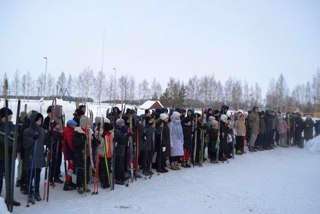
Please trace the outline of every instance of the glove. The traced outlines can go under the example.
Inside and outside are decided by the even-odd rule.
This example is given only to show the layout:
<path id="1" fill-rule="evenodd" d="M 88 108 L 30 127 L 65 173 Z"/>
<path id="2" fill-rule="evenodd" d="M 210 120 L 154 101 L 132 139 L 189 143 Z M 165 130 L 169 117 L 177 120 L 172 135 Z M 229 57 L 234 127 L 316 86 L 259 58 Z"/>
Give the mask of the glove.
<path id="1" fill-rule="evenodd" d="M 166 147 L 162 147 L 162 152 L 165 152 L 166 151 Z"/>
<path id="2" fill-rule="evenodd" d="M 39 133 L 36 133 L 33 137 L 34 140 L 38 140 L 39 136 Z"/>

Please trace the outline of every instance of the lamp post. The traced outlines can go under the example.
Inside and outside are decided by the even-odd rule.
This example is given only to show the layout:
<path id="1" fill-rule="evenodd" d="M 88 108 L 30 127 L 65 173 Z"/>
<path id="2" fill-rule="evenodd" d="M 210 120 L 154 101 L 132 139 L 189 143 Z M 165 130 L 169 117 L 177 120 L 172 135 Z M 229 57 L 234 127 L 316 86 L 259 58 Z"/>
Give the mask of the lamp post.
<path id="1" fill-rule="evenodd" d="M 45 61 L 46 61 L 45 68 L 45 72 L 44 85 L 44 93 L 46 89 L 46 83 L 47 69 L 47 57 L 44 57 Z M 44 94 L 45 96 L 45 93 Z"/>

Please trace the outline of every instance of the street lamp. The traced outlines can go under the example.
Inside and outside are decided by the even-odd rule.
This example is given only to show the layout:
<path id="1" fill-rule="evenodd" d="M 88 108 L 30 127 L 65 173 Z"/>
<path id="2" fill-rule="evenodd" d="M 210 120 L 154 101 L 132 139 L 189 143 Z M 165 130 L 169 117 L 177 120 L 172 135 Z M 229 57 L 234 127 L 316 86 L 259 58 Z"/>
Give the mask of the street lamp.
<path id="1" fill-rule="evenodd" d="M 44 57 L 44 58 L 46 61 L 45 68 L 45 72 L 44 85 L 44 93 L 46 89 L 46 83 L 47 69 L 47 57 Z"/>

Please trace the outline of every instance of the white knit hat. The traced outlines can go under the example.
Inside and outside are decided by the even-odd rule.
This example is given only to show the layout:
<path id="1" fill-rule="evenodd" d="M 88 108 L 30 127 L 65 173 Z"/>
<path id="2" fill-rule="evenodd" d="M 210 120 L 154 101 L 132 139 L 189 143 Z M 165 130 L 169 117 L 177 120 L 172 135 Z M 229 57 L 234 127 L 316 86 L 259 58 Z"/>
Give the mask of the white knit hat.
<path id="1" fill-rule="evenodd" d="M 168 119 L 169 116 L 167 115 L 169 114 L 163 113 L 160 114 L 160 119 L 164 121 Z"/>

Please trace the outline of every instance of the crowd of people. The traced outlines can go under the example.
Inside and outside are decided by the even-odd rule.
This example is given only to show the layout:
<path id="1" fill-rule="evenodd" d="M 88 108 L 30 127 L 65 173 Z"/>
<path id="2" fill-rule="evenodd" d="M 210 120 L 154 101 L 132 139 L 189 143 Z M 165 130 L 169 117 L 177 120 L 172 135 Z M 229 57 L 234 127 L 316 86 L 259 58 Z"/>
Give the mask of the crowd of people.
<path id="1" fill-rule="evenodd" d="M 121 109 L 114 107 L 103 117 L 97 117 L 89 116 L 85 105 L 81 105 L 74 111 L 74 118 L 70 119 L 65 123 L 62 112 L 62 106 L 55 105 L 48 107 L 46 118 L 37 111 L 21 112 L 19 124 L 12 124 L 12 110 L 4 108 L 0 109 L 0 195 L 2 188 L 5 171 L 4 162 L 4 135 L 8 136 L 10 155 L 14 139 L 14 130 L 18 129 L 17 173 L 16 187 L 20 188 L 20 192 L 27 195 L 28 202 L 40 201 L 49 197 L 49 187 L 58 184 L 63 184 L 63 191 L 77 190 L 81 194 L 91 192 L 88 186 L 90 182 L 94 183 L 93 194 L 98 193 L 98 188 L 114 188 L 114 184 L 123 185 L 140 177 L 150 177 L 155 173 L 164 173 L 194 166 L 202 166 L 205 161 L 212 163 L 224 162 L 237 155 L 282 147 L 296 146 L 303 147 L 304 141 L 308 141 L 319 134 L 319 122 L 315 123 L 309 115 L 304 121 L 299 112 L 283 114 L 271 110 L 261 111 L 256 107 L 247 113 L 240 110 L 231 114 L 227 114 L 229 107 L 224 105 L 219 110 L 205 109 L 200 112 L 196 112 L 192 109 L 163 109 L 148 110 L 142 115 L 137 115 L 136 111 L 131 109 Z M 41 179 L 43 179 L 44 191 L 43 197 L 39 196 Z M 41 171 L 44 167 L 45 175 L 41 177 Z M 13 205 L 19 206 L 20 202 L 14 201 Z M 65 172 L 61 172 L 63 161 Z M 5 129 L 6 120 L 9 128 Z"/>

